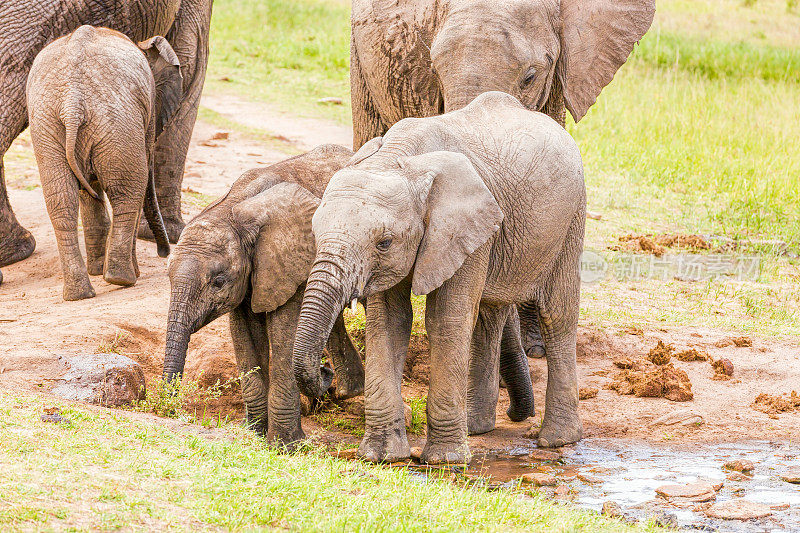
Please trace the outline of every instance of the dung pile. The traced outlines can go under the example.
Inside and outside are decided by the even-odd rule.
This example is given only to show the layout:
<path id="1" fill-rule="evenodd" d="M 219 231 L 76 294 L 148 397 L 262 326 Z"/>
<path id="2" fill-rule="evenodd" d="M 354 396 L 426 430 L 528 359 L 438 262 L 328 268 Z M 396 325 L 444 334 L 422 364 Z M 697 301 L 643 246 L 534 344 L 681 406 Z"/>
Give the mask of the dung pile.
<path id="1" fill-rule="evenodd" d="M 702 361 L 706 361 L 710 359 L 710 356 L 706 352 L 700 351 L 695 348 L 691 348 L 686 350 L 679 352 L 675 354 L 675 358 L 681 361 L 685 362 Z"/>
<path id="2" fill-rule="evenodd" d="M 792 391 L 789 395 L 783 395 L 779 396 L 762 393 L 757 396 L 752 406 L 756 410 L 772 415 L 796 410 L 800 410 L 800 396 L 796 391 Z"/>
<path id="3" fill-rule="evenodd" d="M 630 234 L 619 237 L 619 243 L 608 247 L 610 250 L 619 251 L 651 253 L 657 257 L 661 256 L 668 251 L 667 248 L 679 248 L 693 250 L 710 250 L 712 247 L 708 240 L 702 236 L 692 234 L 688 235 L 684 234 Z"/>
<path id="4" fill-rule="evenodd" d="M 634 395 L 638 397 L 663 397 L 669 400 L 678 402 L 689 401 L 693 399 L 692 387 L 688 376 L 685 371 L 674 367 L 671 363 L 656 365 L 648 361 L 634 361 L 626 360 L 622 363 L 627 366 L 616 372 L 611 382 L 604 387 L 624 395 Z"/>

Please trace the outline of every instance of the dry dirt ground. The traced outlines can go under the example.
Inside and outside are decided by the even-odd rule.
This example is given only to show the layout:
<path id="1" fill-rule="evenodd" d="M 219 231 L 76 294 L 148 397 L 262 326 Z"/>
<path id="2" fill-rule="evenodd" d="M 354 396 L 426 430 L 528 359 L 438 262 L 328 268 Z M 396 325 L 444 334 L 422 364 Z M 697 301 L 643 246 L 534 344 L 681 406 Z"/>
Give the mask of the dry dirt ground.
<path id="1" fill-rule="evenodd" d="M 580 401 L 586 436 L 620 437 L 661 442 L 720 442 L 745 439 L 788 440 L 800 436 L 800 410 L 770 415 L 751 408 L 758 393 L 788 394 L 792 389 L 800 391 L 800 341 L 752 337 L 752 347 L 718 346 L 720 340 L 737 333 L 701 329 L 688 326 L 667 329 L 626 331 L 582 327 L 579 332 L 578 361 L 581 386 L 599 389 L 596 397 Z M 134 287 L 122 288 L 106 284 L 101 277 L 92 278 L 97 297 L 79 302 L 62 302 L 59 262 L 52 228 L 47 216 L 29 143 L 24 137 L 17 141 L 7 166 L 12 204 L 22 224 L 33 232 L 38 244 L 35 254 L 24 262 L 4 268 L 5 281 L 0 287 L 0 389 L 48 391 L 65 370 L 58 356 L 97 352 L 100 345 L 117 339 L 119 351 L 141 362 L 149 381 L 161 373 L 169 289 L 165 260 L 157 257 L 154 243 L 139 242 L 138 251 L 142 276 Z M 233 130 L 227 139 L 211 139 L 223 129 L 199 120 L 190 148 L 184 183 L 184 213 L 188 218 L 214 197 L 221 195 L 244 170 L 282 160 L 287 153 Z M 681 350 L 692 346 L 709 353 L 713 358 L 727 358 L 735 365 L 732 380 L 713 380 L 714 371 L 708 362 L 672 362 L 676 367 L 685 370 L 692 384 L 693 401 L 682 402 L 622 395 L 605 388 L 617 370 L 612 361 L 623 357 L 643 359 L 659 339 Z M 350 131 L 337 125 L 308 119 L 296 120 L 235 98 L 209 95 L 202 104 L 225 118 L 277 134 L 286 145 L 302 150 L 324 142 L 350 143 Z M 193 378 L 204 368 L 204 383 L 228 378 L 236 374 L 226 318 L 222 318 L 192 337 L 187 363 L 187 376 Z M 526 437 L 532 422 L 511 423 L 504 413 L 508 401 L 503 391 L 498 409 L 498 429 L 486 435 L 472 438 L 472 448 L 504 448 L 513 444 L 532 444 Z M 543 412 L 546 369 L 545 360 L 531 360 L 539 418 Z M 425 395 L 423 352 L 403 393 L 408 396 Z M 327 432 L 311 419 L 303 421 L 308 432 L 317 432 L 326 440 L 342 439 L 356 444 L 358 438 L 338 432 Z M 235 395 L 228 395 L 223 409 L 235 417 L 242 417 L 242 405 Z M 667 415 L 688 424 L 652 424 Z M 419 445 L 423 437 L 414 437 L 411 445 Z"/>

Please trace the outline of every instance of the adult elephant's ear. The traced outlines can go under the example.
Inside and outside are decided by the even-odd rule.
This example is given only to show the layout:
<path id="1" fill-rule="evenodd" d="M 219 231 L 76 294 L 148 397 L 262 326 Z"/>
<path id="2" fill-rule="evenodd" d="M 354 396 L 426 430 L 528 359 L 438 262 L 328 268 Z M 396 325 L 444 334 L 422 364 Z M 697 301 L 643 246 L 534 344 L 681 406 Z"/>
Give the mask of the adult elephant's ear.
<path id="1" fill-rule="evenodd" d="M 655 13 L 655 0 L 561 0 L 562 34 L 562 50 L 558 68 L 566 106 L 577 123 L 595 102 L 602 89 L 611 82 L 616 72 L 626 61 L 634 46 L 644 35 L 650 27 Z"/>
<path id="2" fill-rule="evenodd" d="M 138 46 L 145 52 L 154 77 L 156 93 L 155 100 L 156 138 L 160 135 L 166 125 L 176 113 L 183 97 L 183 79 L 180 69 L 180 63 L 177 55 L 167 40 L 161 36 L 155 36 L 145 41 L 139 42 Z"/>
<path id="3" fill-rule="evenodd" d="M 486 242 L 498 231 L 504 216 L 496 200 L 467 157 L 460 153 L 444 151 L 439 151 L 398 159 L 399 163 L 412 181 L 412 188 L 420 202 L 419 207 L 425 221 L 425 232 L 417 253 L 412 281 L 412 291 L 418 295 L 426 294 L 439 287 L 459 269 L 469 255 Z"/>
<path id="4" fill-rule="evenodd" d="M 288 301 L 301 285 L 306 282 L 315 257 L 315 244 L 311 228 L 311 219 L 321 201 L 304 188 L 294 183 L 283 182 L 275 185 L 263 192 L 242 202 L 233 208 L 232 213 L 235 221 L 244 232 L 246 238 L 255 239 L 251 278 L 252 292 L 251 303 L 253 311 L 257 313 L 273 311 Z"/>
<path id="5" fill-rule="evenodd" d="M 383 137 L 375 137 L 364 144 L 349 160 L 346 165 L 347 166 L 355 165 L 367 158 L 375 154 L 381 147 L 383 143 Z"/>

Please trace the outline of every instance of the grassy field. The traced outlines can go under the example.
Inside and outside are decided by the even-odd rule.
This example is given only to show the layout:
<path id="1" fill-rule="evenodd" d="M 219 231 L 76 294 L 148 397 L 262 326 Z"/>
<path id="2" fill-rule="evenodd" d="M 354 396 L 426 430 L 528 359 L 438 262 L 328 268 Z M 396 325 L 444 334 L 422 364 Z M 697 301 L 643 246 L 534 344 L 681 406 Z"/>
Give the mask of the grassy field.
<path id="1" fill-rule="evenodd" d="M 221 528 L 228 530 L 283 529 L 298 531 L 581 531 L 604 532 L 656 530 L 646 525 L 636 529 L 594 513 L 560 505 L 525 490 L 489 492 L 458 482 L 416 479 L 401 468 L 386 468 L 335 459 L 320 450 L 287 456 L 267 447 L 250 432 L 233 426 L 200 435 L 201 428 L 155 423 L 152 417 L 65 405 L 59 406 L 68 423 L 47 423 L 39 420 L 45 408 L 59 405 L 41 396 L 11 394 L 3 390 L 0 394 L 0 430 L 4 436 L 0 445 L 0 530 L 151 530 L 167 528 L 190 531 Z"/>
<path id="2" fill-rule="evenodd" d="M 659 0 L 655 24 L 582 122 L 567 126 L 580 145 L 586 169 L 589 209 L 602 214 L 602 221 L 587 221 L 586 247 L 605 254 L 621 234 L 663 232 L 715 234 L 737 239 L 776 239 L 786 242 L 795 253 L 800 251 L 800 154 L 796 147 L 800 126 L 795 114 L 800 107 L 800 12 L 783 0 Z M 349 125 L 349 7 L 345 0 L 216 0 L 213 24 L 211 61 L 207 85 L 210 91 L 231 91 L 296 115 L 323 117 Z M 721 279 L 704 283 L 645 281 L 624 284 L 612 279 L 585 287 L 581 318 L 585 323 L 654 325 L 687 324 L 745 330 L 770 335 L 800 335 L 800 268 L 798 261 L 756 249 L 762 259 L 761 275 L 755 282 Z M 316 102 L 329 95 L 343 98 L 344 106 L 325 106 Z"/>

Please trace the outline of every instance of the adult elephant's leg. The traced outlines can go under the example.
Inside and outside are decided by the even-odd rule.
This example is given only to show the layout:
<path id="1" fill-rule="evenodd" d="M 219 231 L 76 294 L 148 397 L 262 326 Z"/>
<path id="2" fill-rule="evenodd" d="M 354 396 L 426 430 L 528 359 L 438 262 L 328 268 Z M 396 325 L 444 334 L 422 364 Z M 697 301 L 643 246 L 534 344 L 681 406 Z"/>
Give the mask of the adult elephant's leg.
<path id="1" fill-rule="evenodd" d="M 184 96 L 178 111 L 164 128 L 156 142 L 155 153 L 155 180 L 159 205 L 170 242 L 176 243 L 184 226 L 181 211 L 181 187 L 186 156 L 196 118 L 208 62 L 208 43 L 212 4 L 212 0 L 183 0 L 172 28 L 166 36 L 179 58 L 184 79 Z M 147 224 L 143 222 L 139 229 L 139 236 L 150 240 L 154 237 Z"/>
<path id="2" fill-rule="evenodd" d="M 286 303 L 267 316 L 267 330 L 270 341 L 271 353 L 269 363 L 269 419 L 267 441 L 291 448 L 305 438 L 301 423 L 300 393 L 293 373 L 293 350 L 294 338 L 303 298 L 304 289 L 302 286 Z"/>
<path id="3" fill-rule="evenodd" d="M 363 393 L 365 376 L 364 369 L 360 354 L 354 345 L 346 329 L 342 314 L 340 314 L 334 325 L 327 345 L 333 364 L 336 380 L 336 388 L 334 393 L 335 399 L 345 399 L 354 397 Z"/>
<path id="4" fill-rule="evenodd" d="M 495 428 L 495 422 L 496 408 L 499 395 L 499 370 L 500 338 L 508 308 L 499 308 L 481 305 L 473 332 L 470 353 L 467 398 L 467 411 L 468 433 L 472 435 L 485 433 Z"/>
<path id="5" fill-rule="evenodd" d="M 241 385 L 243 398 L 246 410 L 246 418 L 248 426 L 261 436 L 266 436 L 268 429 L 269 356 L 270 344 L 265 323 L 266 318 L 263 313 L 257 314 L 252 312 L 249 299 L 246 300 L 229 313 L 230 328 L 238 369 L 243 377 Z"/>
<path id="6" fill-rule="evenodd" d="M 90 181 L 91 188 L 98 193 L 99 199 L 94 198 L 84 190 L 80 190 L 80 208 L 87 255 L 87 268 L 89 275 L 99 275 L 103 274 L 107 240 L 110 223 L 106 209 L 104 192 L 96 176 L 91 176 Z"/>
<path id="7" fill-rule="evenodd" d="M 10 75 L 0 72 L 0 267 L 15 263 L 28 257 L 33 253 L 36 244 L 33 235 L 19 224 L 11 207 L 8 196 L 5 171 L 2 159 L 16 137 L 25 129 L 27 122 L 25 99 L 25 89 L 24 76 Z"/>
<path id="8" fill-rule="evenodd" d="M 94 297 L 95 292 L 91 285 L 78 243 L 77 225 L 78 215 L 78 183 L 71 171 L 65 157 L 56 146 L 50 145 L 49 156 L 42 156 L 41 151 L 38 157 L 43 193 L 48 213 L 54 228 L 60 257 L 63 276 L 63 300 L 71 301 Z M 39 141 L 37 151 L 47 149 L 42 144 L 55 141 Z"/>
<path id="9" fill-rule="evenodd" d="M 440 287 L 429 294 L 426 301 L 426 328 L 429 337 L 430 353 L 430 377 L 427 404 L 427 441 L 422 453 L 421 461 L 432 464 L 469 462 L 471 457 L 467 441 L 466 399 L 472 335 L 478 313 L 479 303 L 488 266 L 488 248 L 484 247 L 482 251 L 471 255 L 456 273 Z"/>
<path id="10" fill-rule="evenodd" d="M 563 251 L 544 290 L 540 304 L 540 321 L 547 352 L 548 376 L 544 415 L 538 438 L 539 446 L 556 447 L 575 442 L 582 438 L 582 426 L 578 413 L 578 390 L 576 360 L 576 334 L 579 310 L 579 299 L 580 283 L 578 270 L 583 237 L 584 214 L 580 213 L 573 222 Z"/>
<path id="11" fill-rule="evenodd" d="M 505 322 L 500 351 L 500 375 L 505 383 L 510 401 L 510 405 L 507 414 L 512 421 L 518 422 L 535 415 L 534 396 L 527 357 L 520 336 L 520 323 L 516 306 L 510 306 L 508 316 Z"/>
<path id="12" fill-rule="evenodd" d="M 408 458 L 410 454 L 405 425 L 403 400 L 401 392 L 402 374 L 410 338 L 413 314 L 410 298 L 411 282 L 410 277 L 387 291 L 370 296 L 367 300 L 366 327 L 366 375 L 364 399 L 365 409 L 365 434 L 358 451 L 359 456 L 374 462 L 384 461 L 391 462 Z"/>
<path id="13" fill-rule="evenodd" d="M 361 146 L 374 137 L 382 136 L 388 129 L 383 123 L 377 109 L 374 104 L 362 72 L 356 44 L 351 37 L 351 71 L 350 75 L 351 85 L 351 103 L 353 122 L 353 148 L 356 152 Z"/>
<path id="14" fill-rule="evenodd" d="M 546 349 L 539 325 L 539 311 L 535 302 L 529 302 L 518 305 L 518 311 L 521 337 L 524 350 L 528 357 L 535 358 L 540 358 L 546 356 Z"/>

